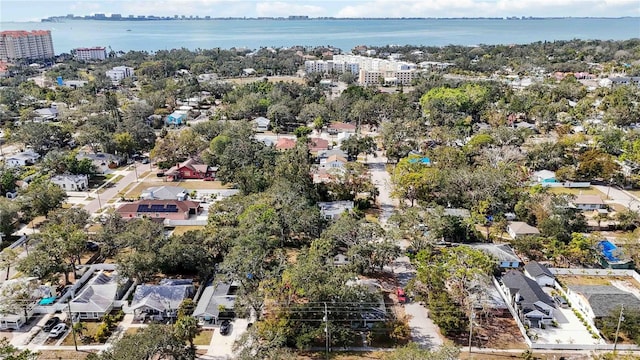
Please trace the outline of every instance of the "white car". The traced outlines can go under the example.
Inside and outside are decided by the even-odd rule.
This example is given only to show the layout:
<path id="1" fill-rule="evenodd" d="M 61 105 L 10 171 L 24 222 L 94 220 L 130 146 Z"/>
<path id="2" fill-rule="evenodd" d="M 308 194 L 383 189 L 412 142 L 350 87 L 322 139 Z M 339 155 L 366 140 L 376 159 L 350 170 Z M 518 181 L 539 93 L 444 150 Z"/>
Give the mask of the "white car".
<path id="1" fill-rule="evenodd" d="M 50 331 L 49 336 L 51 338 L 57 338 L 64 334 L 67 330 L 68 328 L 66 324 L 62 323 L 60 323 L 53 327 L 54 328 Z"/>

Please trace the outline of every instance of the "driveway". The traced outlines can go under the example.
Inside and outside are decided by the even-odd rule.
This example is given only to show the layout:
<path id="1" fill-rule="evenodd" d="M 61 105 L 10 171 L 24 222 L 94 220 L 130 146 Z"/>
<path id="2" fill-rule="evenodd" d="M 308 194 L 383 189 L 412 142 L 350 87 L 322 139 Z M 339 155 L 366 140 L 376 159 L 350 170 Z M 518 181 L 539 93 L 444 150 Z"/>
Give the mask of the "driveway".
<path id="1" fill-rule="evenodd" d="M 234 355 L 232 349 L 234 343 L 247 329 L 248 319 L 237 319 L 232 322 L 230 334 L 226 335 L 221 335 L 219 331 L 219 327 L 215 327 L 213 335 L 207 353 L 203 356 L 198 359 L 219 360 L 233 359 Z"/>

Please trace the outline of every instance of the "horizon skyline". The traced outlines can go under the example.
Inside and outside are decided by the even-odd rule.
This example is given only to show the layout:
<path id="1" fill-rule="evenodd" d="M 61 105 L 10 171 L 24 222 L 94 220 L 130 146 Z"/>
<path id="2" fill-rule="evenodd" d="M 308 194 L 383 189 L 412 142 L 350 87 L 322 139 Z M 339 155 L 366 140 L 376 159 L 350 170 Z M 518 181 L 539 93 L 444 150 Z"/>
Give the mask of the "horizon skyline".
<path id="1" fill-rule="evenodd" d="M 178 15 L 220 18 L 229 17 L 245 17 L 250 18 L 271 17 L 306 16 L 313 18 L 324 17 L 345 18 L 467 18 L 546 17 L 586 17 L 603 18 L 640 17 L 640 8 L 636 0 L 430 0 L 405 0 L 401 1 L 385 0 L 320 1 L 316 0 L 294 1 L 248 0 L 162 0 L 158 1 L 140 0 L 136 1 L 84 0 L 25 1 L 17 0 L 5 0 L 0 3 L 0 22 L 38 22 L 44 18 L 65 16 L 70 13 L 79 16 L 93 15 L 99 13 L 109 16 L 115 14 L 141 16 L 173 16 Z"/>

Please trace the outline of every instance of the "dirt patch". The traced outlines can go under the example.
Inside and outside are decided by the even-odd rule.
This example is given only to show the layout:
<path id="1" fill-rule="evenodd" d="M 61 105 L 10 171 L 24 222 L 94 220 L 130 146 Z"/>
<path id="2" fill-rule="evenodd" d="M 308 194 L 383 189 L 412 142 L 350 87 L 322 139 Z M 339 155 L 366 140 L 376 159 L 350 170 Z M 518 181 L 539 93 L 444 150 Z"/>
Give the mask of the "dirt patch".
<path id="1" fill-rule="evenodd" d="M 70 360 L 77 360 L 86 359 L 89 354 L 97 352 L 98 351 L 70 351 L 55 350 L 51 351 L 40 351 L 40 354 L 37 359 L 40 360 L 57 360 L 61 359 Z"/>
<path id="2" fill-rule="evenodd" d="M 567 286 L 576 285 L 600 285 L 602 286 L 611 285 L 613 281 L 627 282 L 635 286 L 640 288 L 633 278 L 629 277 L 596 276 L 580 275 L 558 275 L 557 278 L 562 284 Z"/>
<path id="3" fill-rule="evenodd" d="M 471 346 L 483 348 L 506 349 L 520 349 L 525 350 L 527 347 L 514 319 L 513 318 L 493 317 L 479 318 L 474 328 L 474 338 Z M 457 346 L 468 346 L 469 342 L 468 333 L 465 333 L 460 336 L 452 339 Z"/>

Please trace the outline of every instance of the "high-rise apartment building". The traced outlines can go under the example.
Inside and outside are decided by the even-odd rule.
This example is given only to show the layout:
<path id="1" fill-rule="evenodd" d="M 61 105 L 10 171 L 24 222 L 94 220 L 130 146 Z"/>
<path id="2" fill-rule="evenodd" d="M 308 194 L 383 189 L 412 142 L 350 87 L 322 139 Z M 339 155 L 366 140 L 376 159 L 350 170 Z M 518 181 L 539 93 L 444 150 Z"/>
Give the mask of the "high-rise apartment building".
<path id="1" fill-rule="evenodd" d="M 79 48 L 75 49 L 75 55 L 76 59 L 81 60 L 87 61 L 94 60 L 105 60 L 107 55 L 105 47 L 93 47 L 91 48 Z"/>
<path id="2" fill-rule="evenodd" d="M 49 59 L 55 57 L 51 33 L 49 30 L 20 31 L 4 31 L 0 32 L 0 60 L 4 61 L 8 61 L 26 59 Z"/>

